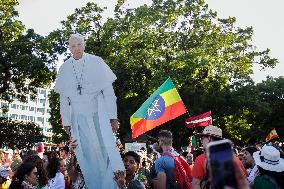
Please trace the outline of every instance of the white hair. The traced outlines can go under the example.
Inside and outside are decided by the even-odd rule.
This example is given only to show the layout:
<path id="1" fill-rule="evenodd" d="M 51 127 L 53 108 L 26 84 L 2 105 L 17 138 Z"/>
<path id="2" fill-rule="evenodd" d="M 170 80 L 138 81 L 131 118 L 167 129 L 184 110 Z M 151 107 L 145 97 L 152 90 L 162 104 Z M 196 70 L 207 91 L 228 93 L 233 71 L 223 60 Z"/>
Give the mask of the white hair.
<path id="1" fill-rule="evenodd" d="M 69 39 L 68 42 L 70 45 L 70 41 L 74 39 L 80 40 L 81 42 L 85 44 L 84 38 L 81 34 L 77 33 L 73 34 L 72 34 Z"/>

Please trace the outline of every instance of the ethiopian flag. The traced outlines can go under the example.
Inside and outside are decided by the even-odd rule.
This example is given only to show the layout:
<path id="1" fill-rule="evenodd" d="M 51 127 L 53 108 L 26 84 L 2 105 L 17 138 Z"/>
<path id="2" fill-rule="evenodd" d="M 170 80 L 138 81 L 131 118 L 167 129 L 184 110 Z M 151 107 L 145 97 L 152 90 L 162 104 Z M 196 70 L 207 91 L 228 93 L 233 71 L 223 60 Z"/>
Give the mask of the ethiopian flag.
<path id="1" fill-rule="evenodd" d="M 267 142 L 273 139 L 278 138 L 278 135 L 275 129 L 276 128 L 272 129 L 268 135 L 265 140 Z"/>
<path id="2" fill-rule="evenodd" d="M 130 118 L 130 122 L 132 131 L 132 138 L 135 138 L 144 133 L 160 125 L 181 115 L 185 113 L 186 109 L 181 99 L 175 86 L 170 78 L 168 78 L 141 106 Z"/>

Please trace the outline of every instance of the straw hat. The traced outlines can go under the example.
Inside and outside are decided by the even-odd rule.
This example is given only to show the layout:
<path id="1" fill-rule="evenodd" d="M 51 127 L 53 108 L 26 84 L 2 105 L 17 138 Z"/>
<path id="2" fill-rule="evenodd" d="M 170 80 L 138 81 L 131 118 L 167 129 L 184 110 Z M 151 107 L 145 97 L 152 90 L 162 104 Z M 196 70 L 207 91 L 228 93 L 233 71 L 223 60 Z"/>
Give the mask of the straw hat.
<path id="1" fill-rule="evenodd" d="M 284 159 L 280 158 L 280 153 L 275 147 L 264 145 L 260 151 L 254 152 L 253 157 L 255 161 L 256 165 L 257 165 L 266 170 L 276 172 L 283 172 L 284 170 Z"/>
<path id="2" fill-rule="evenodd" d="M 219 128 L 215 126 L 211 125 L 210 125 L 206 127 L 205 127 L 202 133 L 199 133 L 196 135 L 201 136 L 210 136 L 222 139 L 223 138 L 222 135 L 222 129 Z"/>

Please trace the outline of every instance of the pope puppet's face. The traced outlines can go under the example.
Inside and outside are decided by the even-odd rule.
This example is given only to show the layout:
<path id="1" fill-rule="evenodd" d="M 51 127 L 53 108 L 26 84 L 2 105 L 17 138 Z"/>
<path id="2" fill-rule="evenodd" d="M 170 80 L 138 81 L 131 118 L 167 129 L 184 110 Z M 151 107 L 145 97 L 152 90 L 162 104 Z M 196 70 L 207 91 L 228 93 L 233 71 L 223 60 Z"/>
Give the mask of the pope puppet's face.
<path id="1" fill-rule="evenodd" d="M 82 58 L 85 48 L 85 43 L 78 39 L 74 38 L 70 40 L 69 43 L 69 50 L 71 51 L 73 58 L 77 60 L 81 58 Z"/>

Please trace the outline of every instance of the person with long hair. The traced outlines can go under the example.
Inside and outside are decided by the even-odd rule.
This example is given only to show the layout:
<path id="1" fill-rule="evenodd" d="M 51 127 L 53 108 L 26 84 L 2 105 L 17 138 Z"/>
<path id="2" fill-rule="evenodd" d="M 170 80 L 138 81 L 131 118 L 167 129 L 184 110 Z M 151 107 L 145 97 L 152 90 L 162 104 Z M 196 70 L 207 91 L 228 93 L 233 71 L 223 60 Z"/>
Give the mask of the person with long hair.
<path id="1" fill-rule="evenodd" d="M 34 163 L 36 165 L 38 173 L 38 185 L 36 189 L 45 189 L 47 185 L 48 181 L 47 172 L 44 167 L 44 163 L 42 159 L 37 155 L 33 155 L 26 158 L 25 162 Z"/>
<path id="2" fill-rule="evenodd" d="M 15 174 L 13 177 L 12 182 L 9 188 L 10 189 L 35 189 L 37 184 L 38 184 L 38 174 L 36 166 L 34 163 L 26 162 L 20 165 Z"/>
<path id="3" fill-rule="evenodd" d="M 48 183 L 48 188 L 51 189 L 65 189 L 65 183 L 64 176 L 60 171 L 60 162 L 59 158 L 55 157 L 51 157 L 48 162 L 49 162 L 47 166 L 48 178 L 49 178 Z"/>

